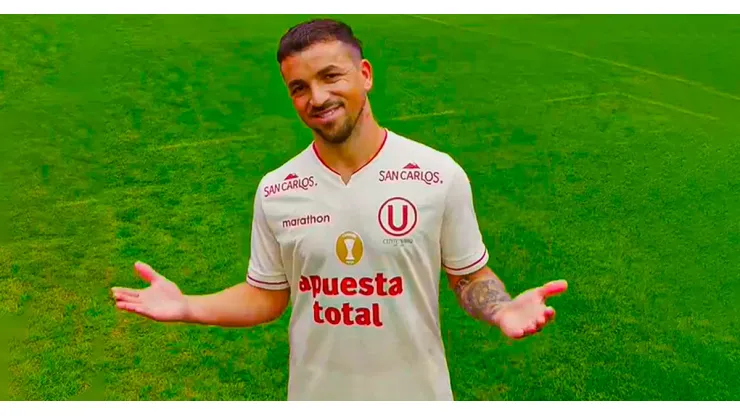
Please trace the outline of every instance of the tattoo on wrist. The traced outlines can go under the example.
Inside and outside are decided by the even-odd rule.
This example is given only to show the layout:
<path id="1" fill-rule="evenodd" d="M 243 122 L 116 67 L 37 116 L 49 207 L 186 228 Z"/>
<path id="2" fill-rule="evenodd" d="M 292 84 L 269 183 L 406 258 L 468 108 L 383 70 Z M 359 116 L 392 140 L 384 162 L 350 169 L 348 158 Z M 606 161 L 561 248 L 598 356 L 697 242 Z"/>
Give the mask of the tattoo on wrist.
<path id="1" fill-rule="evenodd" d="M 472 317 L 489 322 L 493 322 L 493 317 L 500 307 L 511 300 L 510 296 L 506 291 L 502 283 L 496 278 L 481 278 L 473 280 L 468 277 L 462 277 L 453 289 L 457 297 L 462 306 Z"/>

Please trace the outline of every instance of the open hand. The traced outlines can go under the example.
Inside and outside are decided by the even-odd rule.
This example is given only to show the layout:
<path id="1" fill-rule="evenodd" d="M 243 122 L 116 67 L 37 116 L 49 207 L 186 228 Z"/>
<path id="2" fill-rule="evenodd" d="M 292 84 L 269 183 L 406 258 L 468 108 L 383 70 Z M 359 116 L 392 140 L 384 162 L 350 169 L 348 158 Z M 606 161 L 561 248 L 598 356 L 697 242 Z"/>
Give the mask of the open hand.
<path id="1" fill-rule="evenodd" d="M 546 298 L 564 293 L 567 289 L 567 283 L 564 279 L 547 283 L 540 287 L 526 291 L 501 307 L 497 312 L 494 318 L 495 322 L 506 336 L 516 339 L 537 333 L 549 322 L 555 317 L 555 310 L 545 304 Z"/>
<path id="2" fill-rule="evenodd" d="M 180 321 L 186 319 L 188 312 L 188 307 L 186 298 L 179 289 L 176 284 L 168 280 L 146 264 L 137 261 L 135 265 L 135 270 L 142 279 L 150 283 L 150 286 L 144 289 L 135 289 L 115 287 L 111 289 L 118 309 L 135 313 L 153 320 L 167 322 Z"/>

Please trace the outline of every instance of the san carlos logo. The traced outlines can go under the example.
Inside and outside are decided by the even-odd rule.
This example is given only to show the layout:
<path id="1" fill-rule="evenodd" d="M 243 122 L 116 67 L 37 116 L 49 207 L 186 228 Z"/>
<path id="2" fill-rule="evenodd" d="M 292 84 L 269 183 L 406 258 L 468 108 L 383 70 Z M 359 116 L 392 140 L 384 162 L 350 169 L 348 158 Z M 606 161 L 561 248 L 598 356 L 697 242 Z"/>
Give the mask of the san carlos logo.
<path id="1" fill-rule="evenodd" d="M 421 169 L 418 164 L 411 162 L 399 170 L 379 170 L 379 182 L 396 181 L 413 181 L 422 182 L 428 185 L 442 184 L 443 182 L 438 171 L 426 170 Z"/>
<path id="2" fill-rule="evenodd" d="M 317 185 L 314 176 L 300 177 L 294 173 L 291 173 L 280 183 L 265 186 L 264 191 L 264 196 L 268 197 L 291 190 L 307 190 L 316 186 Z"/>

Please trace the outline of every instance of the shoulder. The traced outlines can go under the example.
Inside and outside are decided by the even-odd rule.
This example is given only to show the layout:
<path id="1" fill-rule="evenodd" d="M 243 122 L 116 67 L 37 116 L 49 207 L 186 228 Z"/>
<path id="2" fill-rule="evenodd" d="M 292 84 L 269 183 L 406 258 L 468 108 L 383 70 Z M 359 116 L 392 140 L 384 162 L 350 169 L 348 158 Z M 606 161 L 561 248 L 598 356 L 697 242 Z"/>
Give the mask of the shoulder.
<path id="1" fill-rule="evenodd" d="M 448 179 L 450 183 L 455 179 L 466 174 L 460 163 L 448 153 L 426 144 L 419 140 L 410 138 L 393 132 L 389 132 L 395 136 L 395 153 L 400 157 L 407 157 L 415 168 L 426 170 L 433 170 L 439 172 L 440 176 Z"/>
<path id="2" fill-rule="evenodd" d="M 451 203 L 460 203 L 470 199 L 473 191 L 468 174 L 461 164 L 450 154 L 423 143 L 423 139 L 416 140 L 396 134 L 394 138 L 395 148 L 393 152 L 397 161 L 406 164 L 406 160 L 412 161 L 410 166 L 412 173 L 400 174 L 400 178 L 411 178 L 422 181 L 429 185 L 437 185 L 430 187 L 422 188 L 427 192 L 431 192 L 439 197 L 438 201 L 443 201 L 444 205 Z"/>
<path id="3" fill-rule="evenodd" d="M 264 174 L 260 180 L 257 189 L 258 198 L 265 198 L 279 192 L 288 186 L 284 184 L 296 184 L 299 186 L 305 182 L 309 182 L 313 181 L 313 177 L 306 174 L 310 160 L 310 146 L 295 155 L 278 167 Z"/>

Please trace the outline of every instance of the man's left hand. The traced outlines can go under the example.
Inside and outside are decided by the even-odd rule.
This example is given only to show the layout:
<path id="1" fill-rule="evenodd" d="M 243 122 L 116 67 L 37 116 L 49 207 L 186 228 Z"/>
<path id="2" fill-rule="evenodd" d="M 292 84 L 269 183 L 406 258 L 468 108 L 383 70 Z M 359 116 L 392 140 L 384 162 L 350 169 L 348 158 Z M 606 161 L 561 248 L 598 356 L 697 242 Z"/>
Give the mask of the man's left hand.
<path id="1" fill-rule="evenodd" d="M 494 321 L 507 337 L 517 339 L 537 333 L 555 317 L 555 310 L 544 303 L 548 298 L 565 292 L 568 286 L 566 280 L 558 280 L 546 284 L 540 287 L 528 290 L 500 307 L 494 316 Z"/>

